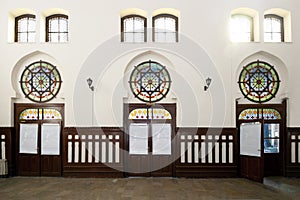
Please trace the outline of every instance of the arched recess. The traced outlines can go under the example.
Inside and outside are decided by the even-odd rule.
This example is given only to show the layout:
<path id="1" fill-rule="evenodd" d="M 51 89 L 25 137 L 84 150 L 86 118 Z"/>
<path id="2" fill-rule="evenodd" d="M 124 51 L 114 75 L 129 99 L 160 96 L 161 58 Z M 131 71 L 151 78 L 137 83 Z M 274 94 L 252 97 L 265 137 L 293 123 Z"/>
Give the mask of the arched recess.
<path id="1" fill-rule="evenodd" d="M 18 61 L 17 62 L 13 68 L 11 75 L 11 83 L 13 88 L 15 92 L 15 96 L 12 103 L 20 103 L 31 102 L 31 101 L 25 98 L 20 86 L 20 80 L 22 73 L 26 66 L 27 66 L 34 62 L 42 60 L 48 62 L 57 67 L 57 68 L 60 72 L 60 77 L 61 75 L 62 80 L 64 80 L 62 71 L 62 67 L 57 60 L 50 55 L 46 53 L 39 51 L 35 51 L 33 52 L 28 54 L 23 57 Z M 59 93 L 57 94 L 56 98 L 52 99 L 51 102 L 60 102 L 64 101 L 63 94 L 63 83 L 60 89 Z"/>
<path id="2" fill-rule="evenodd" d="M 284 42 L 292 42 L 291 22 L 291 15 L 290 11 L 280 8 L 273 8 L 266 10 L 264 13 L 264 15 L 269 15 L 271 14 L 279 16 L 283 18 L 283 22 L 284 38 Z"/>
<path id="3" fill-rule="evenodd" d="M 156 10 L 155 9 L 152 13 L 152 16 L 156 16 L 162 14 L 169 14 L 173 15 L 177 17 L 180 17 L 180 11 L 176 9 L 172 8 L 161 8 Z"/>
<path id="4" fill-rule="evenodd" d="M 259 16 L 258 11 L 255 10 L 250 8 L 245 7 L 242 7 L 235 9 L 231 11 L 231 15 L 229 16 L 240 15 L 244 15 L 248 16 L 252 18 L 253 23 L 252 28 L 253 26 L 253 41 L 255 42 L 259 42 L 260 39 L 259 34 Z"/>
<path id="5" fill-rule="evenodd" d="M 139 15 L 144 17 L 147 18 L 147 12 L 141 9 L 137 8 L 129 8 L 122 10 L 120 13 L 120 18 L 121 18 L 128 15 Z"/>
<path id="6" fill-rule="evenodd" d="M 46 40 L 46 17 L 56 14 L 58 14 L 65 15 L 69 17 L 69 12 L 67 10 L 60 8 L 51 8 L 46 10 L 41 13 L 40 24 L 40 42 L 45 42 Z M 70 18 L 67 19 L 70 20 Z"/>
<path id="7" fill-rule="evenodd" d="M 235 99 L 238 99 L 239 104 L 240 103 L 251 103 L 250 101 L 243 97 L 242 92 L 241 93 L 238 83 L 239 77 L 243 67 L 250 63 L 258 60 L 266 62 L 273 66 L 279 75 L 280 83 L 279 89 L 276 95 L 273 99 L 268 102 L 271 103 L 281 103 L 283 99 L 287 98 L 288 96 L 288 81 L 289 79 L 288 70 L 284 62 L 278 57 L 268 52 L 263 51 L 259 51 L 259 52 L 254 53 L 243 60 L 236 69 L 235 72 L 235 77 L 236 83 L 234 89 L 235 93 Z"/>
<path id="8" fill-rule="evenodd" d="M 14 42 L 15 32 L 15 18 L 22 15 L 28 14 L 35 15 L 36 17 L 36 12 L 34 10 L 26 8 L 18 8 L 9 12 L 8 21 L 8 36 L 7 41 L 10 43 Z"/>

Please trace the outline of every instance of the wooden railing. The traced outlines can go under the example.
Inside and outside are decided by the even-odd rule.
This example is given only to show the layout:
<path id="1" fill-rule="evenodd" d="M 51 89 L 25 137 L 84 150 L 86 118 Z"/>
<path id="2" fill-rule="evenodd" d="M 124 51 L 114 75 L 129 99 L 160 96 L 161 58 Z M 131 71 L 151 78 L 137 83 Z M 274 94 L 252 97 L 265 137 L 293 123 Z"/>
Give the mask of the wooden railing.
<path id="1" fill-rule="evenodd" d="M 13 163 L 12 154 L 12 138 L 11 140 L 12 131 L 13 129 L 9 127 L 0 127 L 0 160 L 2 160 L 2 164 L 4 164 L 5 162 L 6 167 L 5 165 L 6 170 L 5 174 L 0 174 L 5 176 L 9 175 L 12 175 L 13 171 L 13 167 L 14 167 Z M 2 166 L 2 170 L 3 168 L 5 166 Z"/>
<path id="2" fill-rule="evenodd" d="M 286 158 L 286 174 L 287 176 L 300 177 L 300 128 L 288 128 L 287 140 L 286 151 L 287 153 Z"/>
<path id="3" fill-rule="evenodd" d="M 193 177 L 233 177 L 237 176 L 237 133 L 236 129 L 227 129 L 229 128 L 221 129 L 215 128 L 209 129 L 201 128 L 197 129 L 191 128 L 180 128 L 177 133 L 177 137 L 179 141 L 177 142 L 177 146 L 179 150 L 180 158 L 177 160 L 175 168 L 176 168 L 176 176 Z"/>
<path id="4" fill-rule="evenodd" d="M 63 151 L 64 149 L 63 158 L 64 158 L 63 165 L 64 163 L 63 172 L 64 176 L 79 176 L 86 177 L 84 176 L 105 177 L 111 177 L 122 176 L 123 162 L 123 158 L 121 149 L 123 149 L 123 133 L 120 129 L 116 128 L 65 128 L 63 134 Z"/>

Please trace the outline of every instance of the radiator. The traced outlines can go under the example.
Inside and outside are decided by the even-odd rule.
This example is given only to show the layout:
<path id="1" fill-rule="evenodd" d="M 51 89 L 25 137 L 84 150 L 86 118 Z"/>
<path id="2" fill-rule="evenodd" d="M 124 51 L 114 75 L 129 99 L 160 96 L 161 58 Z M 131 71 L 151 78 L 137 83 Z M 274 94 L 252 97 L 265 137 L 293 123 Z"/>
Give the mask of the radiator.
<path id="1" fill-rule="evenodd" d="M 8 172 L 8 168 L 7 161 L 6 159 L 0 159 L 0 176 L 7 176 Z"/>

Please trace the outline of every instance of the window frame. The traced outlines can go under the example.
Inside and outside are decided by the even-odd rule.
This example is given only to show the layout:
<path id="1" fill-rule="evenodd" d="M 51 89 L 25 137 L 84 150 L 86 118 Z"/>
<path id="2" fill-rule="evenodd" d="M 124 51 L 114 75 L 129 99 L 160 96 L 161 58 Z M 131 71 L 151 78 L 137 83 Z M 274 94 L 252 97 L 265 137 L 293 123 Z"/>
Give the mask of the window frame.
<path id="1" fill-rule="evenodd" d="M 60 21 L 60 18 L 63 18 L 67 20 L 67 32 L 53 32 L 58 34 L 65 33 L 67 33 L 67 40 L 66 42 L 70 41 L 69 40 L 69 19 L 68 15 L 62 14 L 52 14 L 54 15 L 47 16 L 46 19 L 46 42 L 52 43 L 54 41 L 50 41 L 50 33 L 53 33 L 51 32 L 49 32 L 49 27 L 51 19 L 55 18 L 59 18 Z M 61 41 L 60 42 L 60 37 L 59 36 L 59 41 L 54 43 L 65 43 Z"/>
<path id="2" fill-rule="evenodd" d="M 137 17 L 141 18 L 144 22 L 144 41 L 142 42 L 147 42 L 147 18 L 143 16 L 135 14 L 132 14 L 128 15 L 121 17 L 121 42 L 124 43 L 130 43 L 124 40 L 124 20 L 131 18 Z M 136 42 L 134 41 L 131 43 L 138 43 L 140 42 Z M 137 32 L 132 32 L 133 34 Z"/>
<path id="3" fill-rule="evenodd" d="M 265 21 L 267 18 L 272 19 L 276 19 L 280 21 L 281 41 L 279 42 L 284 42 L 284 18 L 278 15 L 274 14 L 265 14 L 264 17 L 264 24 L 265 22 Z M 265 39 L 265 35 L 266 31 L 264 28 L 264 42 L 266 42 Z M 271 35 L 274 33 L 272 29 L 271 32 L 267 32 L 270 33 L 271 33 Z M 267 41 L 270 42 L 276 42 L 274 41 Z"/>
<path id="4" fill-rule="evenodd" d="M 28 38 L 29 31 L 28 30 L 28 24 L 27 27 L 27 31 L 25 32 L 20 32 L 18 31 L 19 27 L 18 24 L 19 20 L 26 18 L 27 18 L 27 23 L 29 18 L 30 18 L 35 20 L 36 22 L 36 16 L 33 14 L 22 14 L 22 15 L 15 17 L 15 33 L 14 42 L 27 43 L 29 43 Z M 20 42 L 19 39 L 19 33 L 26 33 L 27 35 L 27 41 L 25 42 Z M 36 32 L 36 28 L 34 32 L 35 34 Z"/>
<path id="5" fill-rule="evenodd" d="M 175 38 L 176 36 L 175 43 L 179 42 L 178 41 L 178 17 L 174 15 L 170 14 L 166 14 L 166 13 L 164 14 L 159 14 L 155 16 L 152 17 L 152 41 L 155 42 L 156 42 L 155 39 L 155 32 L 156 34 L 155 27 L 155 20 L 159 19 L 160 18 L 171 18 L 175 20 L 175 34 L 176 32 L 175 36 L 176 34 Z M 165 31 L 164 33 L 166 33 Z"/>
<path id="6" fill-rule="evenodd" d="M 242 14 L 232 14 L 230 19 L 232 20 L 232 19 L 236 17 L 240 17 L 249 19 L 250 23 L 250 39 L 249 41 L 232 41 L 232 38 L 231 39 L 232 42 L 238 42 L 236 43 L 247 42 L 254 42 L 254 20 L 252 16 L 246 14 L 240 13 Z"/>

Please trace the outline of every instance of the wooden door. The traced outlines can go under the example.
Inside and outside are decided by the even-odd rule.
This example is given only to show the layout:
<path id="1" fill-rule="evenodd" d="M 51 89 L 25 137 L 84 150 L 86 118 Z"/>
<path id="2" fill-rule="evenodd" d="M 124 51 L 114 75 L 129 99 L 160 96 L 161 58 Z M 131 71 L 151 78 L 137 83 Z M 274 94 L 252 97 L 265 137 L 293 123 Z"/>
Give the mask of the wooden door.
<path id="1" fill-rule="evenodd" d="M 16 142 L 16 161 L 17 175 L 24 176 L 61 176 L 62 172 L 61 161 L 61 134 L 63 123 L 63 104 L 48 105 L 30 104 L 15 104 Z"/>
<path id="2" fill-rule="evenodd" d="M 239 128 L 240 148 L 240 176 L 251 180 L 263 183 L 264 171 L 264 162 L 263 145 L 262 140 L 263 142 L 263 129 L 262 122 L 258 121 L 256 122 L 244 123 L 240 124 Z"/>
<path id="3" fill-rule="evenodd" d="M 124 141 L 127 145 L 127 154 L 125 163 L 128 176 L 156 176 L 161 177 L 165 176 L 170 177 L 173 175 L 173 151 L 172 140 L 175 134 L 174 119 L 171 113 L 175 112 L 176 107 L 175 103 L 170 105 L 164 105 L 164 108 L 152 106 L 150 107 L 146 105 L 131 105 L 129 110 L 125 116 L 128 120 L 125 120 L 127 136 Z M 140 116 L 136 116 L 130 119 L 128 118 L 134 111 L 136 115 L 140 113 Z M 159 115 L 155 111 L 163 113 Z M 149 117 L 149 113 L 153 115 Z"/>

